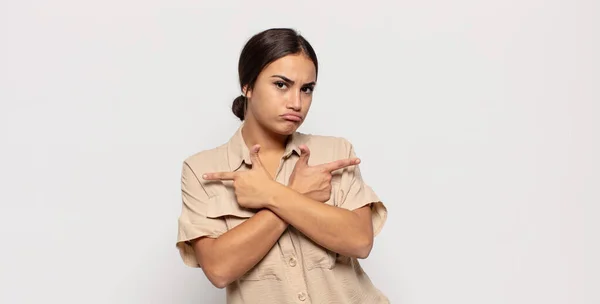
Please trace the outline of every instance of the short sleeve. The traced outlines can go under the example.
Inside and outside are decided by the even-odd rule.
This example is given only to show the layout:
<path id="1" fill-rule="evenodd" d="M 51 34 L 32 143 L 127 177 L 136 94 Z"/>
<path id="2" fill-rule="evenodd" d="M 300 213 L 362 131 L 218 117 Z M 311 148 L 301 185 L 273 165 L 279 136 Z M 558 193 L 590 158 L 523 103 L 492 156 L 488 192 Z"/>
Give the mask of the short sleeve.
<path id="1" fill-rule="evenodd" d="M 351 210 L 355 210 L 370 204 L 373 226 L 374 235 L 377 235 L 382 229 L 387 219 L 387 208 L 370 186 L 363 181 L 359 165 L 346 168 L 342 173 L 341 183 L 340 187 L 342 195 L 339 207 Z M 348 141 L 349 149 L 349 153 L 348 157 L 352 158 L 356 157 L 353 146 Z"/>
<path id="2" fill-rule="evenodd" d="M 201 237 L 207 237 L 216 238 L 227 231 L 226 221 L 222 218 L 210 218 L 207 216 L 212 200 L 209 196 L 195 173 L 186 161 L 184 162 L 181 175 L 182 207 L 181 214 L 178 220 L 178 234 L 176 246 L 179 251 L 185 265 L 192 267 L 200 267 L 197 260 L 192 246 L 188 241 Z"/>

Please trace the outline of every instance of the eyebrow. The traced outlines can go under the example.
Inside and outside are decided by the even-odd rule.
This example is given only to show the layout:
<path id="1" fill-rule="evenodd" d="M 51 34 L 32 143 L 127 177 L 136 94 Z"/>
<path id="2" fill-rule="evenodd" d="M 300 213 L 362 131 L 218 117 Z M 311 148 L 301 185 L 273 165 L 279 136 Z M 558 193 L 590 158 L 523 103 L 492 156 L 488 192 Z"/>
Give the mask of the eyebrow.
<path id="1" fill-rule="evenodd" d="M 280 78 L 286 82 L 290 83 L 292 86 L 296 82 L 284 76 L 280 75 L 272 75 L 272 77 L 276 77 Z M 314 81 L 312 82 L 310 82 L 303 85 L 305 86 L 315 86 L 316 82 Z"/>

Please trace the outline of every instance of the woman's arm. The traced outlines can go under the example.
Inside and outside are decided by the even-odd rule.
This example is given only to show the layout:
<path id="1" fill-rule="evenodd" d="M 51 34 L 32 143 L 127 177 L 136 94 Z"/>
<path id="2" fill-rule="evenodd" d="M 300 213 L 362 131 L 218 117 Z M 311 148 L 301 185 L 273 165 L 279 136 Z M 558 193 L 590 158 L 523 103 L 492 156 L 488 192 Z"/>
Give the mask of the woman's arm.
<path id="1" fill-rule="evenodd" d="M 203 267 L 207 276 L 215 286 L 222 288 L 241 276 L 264 257 L 290 224 L 324 247 L 347 256 L 368 257 L 372 244 L 373 235 L 369 208 L 362 208 L 353 212 L 345 209 L 329 206 L 302 194 L 299 191 L 315 188 L 312 182 L 318 174 L 294 174 L 293 189 L 272 180 L 264 168 L 258 156 L 259 146 L 253 146 L 250 155 L 253 165 L 251 170 L 239 172 L 225 172 L 207 173 L 202 176 L 206 180 L 233 180 L 237 201 L 240 206 L 252 209 L 262 209 L 268 207 L 235 228 L 226 232 L 216 239 L 202 239 L 193 245 L 198 254 L 197 259 Z M 338 168 L 342 168 L 358 163 L 353 158 L 334 162 L 316 167 L 295 168 L 294 172 L 310 172 L 310 170 L 323 170 L 321 176 Z M 317 187 L 321 190 L 330 191 L 330 187 Z M 322 183 L 329 184 L 330 179 L 323 179 Z"/>
<path id="2" fill-rule="evenodd" d="M 307 197 L 296 191 L 283 185 L 280 185 L 274 189 L 266 207 L 271 210 L 287 223 L 291 225 L 322 246 L 342 255 L 359 258 L 367 258 L 370 252 L 373 244 L 373 231 L 370 205 L 351 211 L 346 209 L 324 204 Z"/>
<path id="3" fill-rule="evenodd" d="M 213 285 L 219 288 L 223 288 L 243 275 L 260 261 L 271 249 L 286 229 L 288 225 L 280 218 L 269 210 L 263 209 L 241 224 L 223 234 L 217 238 L 213 238 L 205 237 L 197 239 L 191 241 L 198 261 L 207 277 Z"/>

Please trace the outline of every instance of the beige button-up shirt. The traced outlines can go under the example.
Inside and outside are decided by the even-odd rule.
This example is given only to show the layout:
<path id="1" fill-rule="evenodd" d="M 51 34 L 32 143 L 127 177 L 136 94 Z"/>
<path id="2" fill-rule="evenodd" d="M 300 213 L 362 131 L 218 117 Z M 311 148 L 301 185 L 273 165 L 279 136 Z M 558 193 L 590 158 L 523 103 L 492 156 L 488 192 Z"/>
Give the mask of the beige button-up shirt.
<path id="1" fill-rule="evenodd" d="M 274 246 L 258 264 L 226 288 L 227 304 L 337 303 L 344 304 L 368 304 L 389 303 L 388 299 L 374 286 L 356 258 L 345 257 L 320 246 L 290 225 Z M 203 173 L 210 172 L 249 170 L 251 166 L 248 148 L 240 134 L 243 123 L 228 142 L 216 148 L 196 153 L 184 161 L 182 171 L 182 210 L 178 223 L 179 227 L 176 245 L 185 264 L 191 267 L 200 267 L 189 241 L 202 236 L 216 238 L 253 216 L 256 212 L 239 206 L 232 188 L 220 183 L 206 183 L 201 177 Z M 351 210 L 370 205 L 375 236 L 380 232 L 387 218 L 387 209 L 374 192 L 363 180 L 357 165 L 334 172 L 332 182 L 332 195 L 327 204 Z M 286 185 L 300 154 L 299 145 L 306 144 L 311 152 L 308 165 L 316 165 L 355 156 L 353 148 L 349 141 L 339 137 L 311 135 L 295 132 L 289 141 L 276 175 L 276 181 Z"/>

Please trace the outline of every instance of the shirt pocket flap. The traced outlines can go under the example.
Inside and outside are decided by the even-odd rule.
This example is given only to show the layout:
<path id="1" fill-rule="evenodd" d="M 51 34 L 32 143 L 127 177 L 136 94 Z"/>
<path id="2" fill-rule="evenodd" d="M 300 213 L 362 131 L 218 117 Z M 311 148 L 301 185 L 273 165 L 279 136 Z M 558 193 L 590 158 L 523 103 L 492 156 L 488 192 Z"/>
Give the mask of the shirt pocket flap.
<path id="1" fill-rule="evenodd" d="M 212 218 L 218 218 L 227 216 L 231 216 L 241 218 L 249 218 L 253 216 L 256 212 L 254 210 L 241 207 L 237 202 L 235 195 L 231 194 L 222 194 L 215 196 L 211 197 L 208 205 L 207 212 L 207 217 Z"/>

